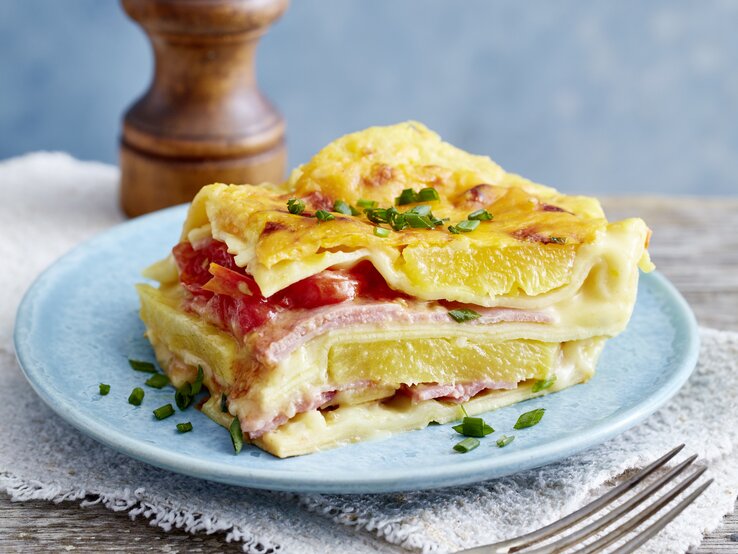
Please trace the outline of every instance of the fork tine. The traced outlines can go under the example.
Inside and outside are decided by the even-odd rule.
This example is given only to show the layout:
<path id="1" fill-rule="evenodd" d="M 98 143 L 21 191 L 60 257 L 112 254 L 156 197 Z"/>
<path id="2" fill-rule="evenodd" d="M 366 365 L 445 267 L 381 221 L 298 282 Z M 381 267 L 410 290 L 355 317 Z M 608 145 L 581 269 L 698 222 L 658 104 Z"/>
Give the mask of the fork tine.
<path id="1" fill-rule="evenodd" d="M 684 448 L 685 444 L 680 444 L 657 460 L 652 463 L 630 478 L 580 509 L 548 525 L 524 535 L 498 543 L 473 548 L 462 551 L 467 554 L 504 553 L 513 552 L 546 539 L 567 529 L 599 511 L 634 487 L 657 469 L 666 463 Z"/>
<path id="2" fill-rule="evenodd" d="M 577 551 L 577 554 L 589 554 L 599 552 L 609 545 L 623 537 L 650 518 L 685 490 L 705 472 L 707 468 L 704 467 L 697 470 L 672 489 L 657 501 L 650 505 L 610 533 L 602 537 L 596 541 Z"/>
<path id="3" fill-rule="evenodd" d="M 709 479 L 683 500 L 663 516 L 641 533 L 614 551 L 612 554 L 628 554 L 634 551 L 654 536 L 674 519 L 688 506 L 693 502 L 713 483 L 714 479 Z"/>
<path id="4" fill-rule="evenodd" d="M 698 457 L 694 455 L 674 467 L 661 477 L 615 508 L 600 518 L 564 537 L 550 544 L 527 551 L 530 554 L 545 554 L 559 552 L 573 545 L 580 543 L 610 525 L 624 515 L 629 512 L 671 481 L 691 464 Z"/>

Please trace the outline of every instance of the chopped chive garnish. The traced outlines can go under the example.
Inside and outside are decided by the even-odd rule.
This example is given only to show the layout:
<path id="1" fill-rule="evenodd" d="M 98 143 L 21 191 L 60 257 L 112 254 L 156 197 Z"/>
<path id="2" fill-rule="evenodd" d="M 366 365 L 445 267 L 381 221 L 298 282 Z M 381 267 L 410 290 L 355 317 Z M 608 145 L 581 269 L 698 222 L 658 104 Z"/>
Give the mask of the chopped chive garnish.
<path id="1" fill-rule="evenodd" d="M 382 223 L 388 223 L 389 221 L 387 217 L 387 209 L 377 208 L 369 208 L 365 210 L 365 214 L 370 221 L 377 224 Z"/>
<path id="2" fill-rule="evenodd" d="M 521 429 L 530 427 L 535 425 L 539 423 L 543 416 L 545 412 L 545 408 L 541 408 L 534 410 L 521 414 L 514 426 L 515 429 Z"/>
<path id="3" fill-rule="evenodd" d="M 192 392 L 192 388 L 191 383 L 187 382 L 178 389 L 175 394 L 175 400 L 177 407 L 181 410 L 185 410 L 189 406 L 192 401 L 193 397 Z"/>
<path id="4" fill-rule="evenodd" d="M 538 392 L 542 390 L 546 389 L 552 386 L 556 380 L 556 376 L 555 375 L 551 377 L 544 380 L 537 380 L 534 384 L 532 388 L 532 392 Z"/>
<path id="5" fill-rule="evenodd" d="M 377 224 L 388 224 L 395 231 L 400 231 L 408 228 L 431 229 L 443 224 L 444 220 L 436 217 L 432 214 L 430 205 L 418 205 L 403 213 L 398 211 L 395 207 L 385 208 L 379 208 L 373 207 L 365 209 L 365 215 L 370 222 Z M 399 200 L 402 196 L 397 199 L 400 204 L 404 204 L 409 197 L 409 193 L 404 192 L 405 196 L 404 200 L 400 203 Z M 381 230 L 377 236 L 383 236 Z M 404 189 L 407 191 L 412 191 L 412 189 Z"/>
<path id="6" fill-rule="evenodd" d="M 220 404 L 220 408 L 222 413 L 228 413 L 227 400 L 227 395 L 222 393 L 221 395 Z"/>
<path id="7" fill-rule="evenodd" d="M 198 371 L 196 379 L 191 385 L 191 395 L 193 396 L 197 395 L 200 391 L 203 383 L 204 375 L 202 367 L 198 365 Z"/>
<path id="8" fill-rule="evenodd" d="M 336 219 L 334 218 L 336 217 L 329 212 L 324 210 L 317 210 L 315 213 L 315 217 L 317 218 L 319 222 L 323 222 Z"/>
<path id="9" fill-rule="evenodd" d="M 143 400 L 145 394 L 143 389 L 139 387 L 134 388 L 129 397 L 128 400 L 129 403 L 136 406 L 140 406 Z"/>
<path id="10" fill-rule="evenodd" d="M 153 375 L 147 380 L 145 382 L 146 385 L 157 389 L 160 389 L 164 387 L 169 384 L 169 380 L 166 375 L 157 373 Z"/>
<path id="11" fill-rule="evenodd" d="M 110 391 L 110 385 L 108 384 L 100 383 L 99 386 L 99 394 L 103 396 L 108 394 Z"/>
<path id="12" fill-rule="evenodd" d="M 463 404 L 459 404 L 460 407 L 463 413 L 464 417 L 469 417 L 469 415 L 466 410 Z"/>
<path id="13" fill-rule="evenodd" d="M 339 213 L 346 215 L 353 215 L 351 207 L 349 204 L 342 200 L 338 199 L 339 200 L 335 200 L 333 207 L 333 211 Z"/>
<path id="14" fill-rule="evenodd" d="M 460 222 L 455 226 L 457 231 L 466 232 L 470 232 L 476 229 L 480 224 L 480 220 L 465 220 Z"/>
<path id="15" fill-rule="evenodd" d="M 482 315 L 473 310 L 464 308 L 462 309 L 458 309 L 450 310 L 448 314 L 451 318 L 460 323 L 476 319 Z"/>
<path id="16" fill-rule="evenodd" d="M 417 201 L 421 202 L 430 201 L 436 201 L 441 199 L 436 189 L 430 187 L 428 188 L 424 188 L 420 190 L 417 194 Z"/>
<path id="17" fill-rule="evenodd" d="M 156 367 L 152 363 L 144 361 L 136 360 L 129 359 L 128 361 L 131 368 L 137 371 L 148 373 L 157 373 Z"/>
<path id="18" fill-rule="evenodd" d="M 175 393 L 175 403 L 180 410 L 184 410 L 191 404 L 195 396 L 201 391 L 204 375 L 202 367 L 198 365 L 198 371 L 196 379 L 192 383 L 188 382 L 181 386 Z"/>
<path id="19" fill-rule="evenodd" d="M 428 188 L 424 188 L 417 192 L 410 188 L 403 190 L 400 195 L 395 200 L 395 205 L 404 205 L 417 202 L 436 201 L 440 199 L 438 192 L 434 188 L 430 187 Z"/>
<path id="20" fill-rule="evenodd" d="M 305 208 L 305 204 L 301 199 L 292 198 L 287 201 L 287 206 L 288 210 L 291 214 L 300 215 L 304 212 Z"/>
<path id="21" fill-rule="evenodd" d="M 413 189 L 409 188 L 403 190 L 399 196 L 395 198 L 395 205 L 404 205 L 416 202 L 417 200 L 417 194 Z"/>
<path id="22" fill-rule="evenodd" d="M 405 215 L 398 212 L 393 207 L 387 210 L 390 225 L 394 231 L 401 231 L 409 226 L 408 220 L 407 220 Z"/>
<path id="23" fill-rule="evenodd" d="M 476 448 L 480 445 L 480 441 L 477 439 L 472 437 L 468 437 L 453 446 L 453 449 L 461 453 L 466 453 Z"/>
<path id="24" fill-rule="evenodd" d="M 480 418 L 467 418 L 472 420 L 481 419 L 481 429 L 479 429 L 479 424 L 473 424 L 471 429 L 468 429 L 469 425 L 465 422 L 461 423 L 465 426 L 465 436 L 477 436 L 475 435 L 471 435 L 470 432 L 481 432 L 481 436 L 485 436 L 494 433 L 494 429 Z"/>
<path id="25" fill-rule="evenodd" d="M 552 243 L 559 244 L 565 244 L 566 242 L 566 238 L 562 237 L 551 236 L 548 240 Z"/>
<path id="26" fill-rule="evenodd" d="M 166 404 L 152 411 L 157 420 L 162 420 L 167 418 L 171 416 L 175 413 L 174 409 L 171 404 Z"/>
<path id="27" fill-rule="evenodd" d="M 472 417 L 464 417 L 461 424 L 452 427 L 457 432 L 468 437 L 483 437 L 494 432 L 494 429 L 486 423 L 482 418 Z"/>
<path id="28" fill-rule="evenodd" d="M 389 236 L 390 232 L 390 230 L 385 228 L 379 227 L 374 227 L 374 235 L 380 237 L 384 238 Z"/>
<path id="29" fill-rule="evenodd" d="M 496 442 L 497 446 L 501 448 L 506 446 L 511 443 L 514 439 L 516 437 L 512 436 L 502 435 Z"/>
<path id="30" fill-rule="evenodd" d="M 236 416 L 231 423 L 229 429 L 230 434 L 235 452 L 237 454 L 241 451 L 243 444 L 243 435 L 239 420 Z"/>
<path id="31" fill-rule="evenodd" d="M 349 205 L 350 211 L 352 216 L 357 216 L 361 215 L 361 214 L 360 210 L 359 210 L 352 205 Z"/>
<path id="32" fill-rule="evenodd" d="M 416 214 L 422 216 L 428 216 L 431 212 L 431 206 L 427 205 L 419 205 L 410 209 L 407 213 L 411 213 Z"/>
<path id="33" fill-rule="evenodd" d="M 378 204 L 378 202 L 373 200 L 361 199 L 360 198 L 357 202 L 357 206 L 366 209 L 376 208 Z"/>
<path id="34" fill-rule="evenodd" d="M 458 234 L 461 232 L 454 226 L 452 225 L 447 227 L 450 233 L 454 234 Z"/>
<path id="35" fill-rule="evenodd" d="M 394 207 L 385 209 L 383 208 L 371 208 L 366 210 L 365 213 L 368 219 L 373 223 L 379 224 L 386 223 L 391 225 L 396 232 L 407 227 L 407 223 L 405 222 L 404 215 L 399 213 Z"/>
<path id="36" fill-rule="evenodd" d="M 433 229 L 434 225 L 427 216 L 419 215 L 415 213 L 409 212 L 402 215 L 405 221 L 410 227 L 414 228 Z"/>
<path id="37" fill-rule="evenodd" d="M 398 218 L 391 223 L 392 229 L 395 231 L 400 231 L 405 229 L 409 226 L 408 225 L 404 218 Z"/>
<path id="38" fill-rule="evenodd" d="M 484 209 L 480 209 L 473 212 L 468 215 L 466 219 L 471 220 L 488 221 L 493 219 L 493 216 L 488 211 Z"/>
<path id="39" fill-rule="evenodd" d="M 184 433 L 192 431 L 193 427 L 193 426 L 191 422 L 183 422 L 185 423 L 180 423 L 176 424 L 176 427 L 179 433 Z"/>

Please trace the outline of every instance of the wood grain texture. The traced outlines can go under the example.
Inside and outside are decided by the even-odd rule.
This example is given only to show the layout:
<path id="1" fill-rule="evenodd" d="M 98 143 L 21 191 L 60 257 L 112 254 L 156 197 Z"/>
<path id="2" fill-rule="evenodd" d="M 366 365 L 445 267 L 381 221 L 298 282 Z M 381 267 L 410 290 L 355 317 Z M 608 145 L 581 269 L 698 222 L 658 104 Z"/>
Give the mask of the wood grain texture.
<path id="1" fill-rule="evenodd" d="M 738 330 L 738 199 L 725 199 L 623 197 L 606 199 L 604 203 L 610 219 L 632 216 L 644 217 L 654 231 L 651 247 L 652 256 L 660 271 L 670 278 L 691 304 L 701 324 L 718 328 Z M 0 552 L 74 551 L 87 552 L 193 552 L 197 553 L 240 552 L 239 546 L 225 542 L 224 535 L 189 535 L 180 531 L 166 533 L 149 525 L 141 518 L 131 521 L 126 514 L 111 512 L 100 506 L 81 508 L 75 503 L 54 504 L 43 502 L 12 503 L 7 497 L 0 495 Z M 717 531 L 707 535 L 697 554 L 738 553 L 738 513 L 726 517 Z"/>
<path id="2" fill-rule="evenodd" d="M 126 214 L 133 216 L 190 200 L 201 187 L 212 182 L 243 183 L 280 182 L 283 176 L 286 154 L 284 141 L 285 125 L 282 117 L 259 90 L 256 82 L 255 57 L 258 39 L 287 8 L 288 0 L 217 0 L 180 2 L 168 0 L 121 0 L 127 15 L 141 25 L 151 42 L 154 53 L 155 69 L 150 88 L 126 112 L 123 123 L 120 155 L 121 177 L 121 205 Z"/>
<path id="3" fill-rule="evenodd" d="M 153 552 L 176 553 L 180 552 L 197 553 L 241 553 L 240 543 L 226 543 L 223 534 L 208 535 L 204 534 L 193 535 L 177 530 L 166 533 L 157 527 L 152 527 L 142 516 L 133 521 L 124 513 L 111 512 L 99 504 L 81 509 L 78 503 L 70 502 L 55 504 L 42 501 L 12 502 L 6 495 L 0 495 L 0 552 L 76 552 L 89 553 L 108 552 L 149 553 Z"/>

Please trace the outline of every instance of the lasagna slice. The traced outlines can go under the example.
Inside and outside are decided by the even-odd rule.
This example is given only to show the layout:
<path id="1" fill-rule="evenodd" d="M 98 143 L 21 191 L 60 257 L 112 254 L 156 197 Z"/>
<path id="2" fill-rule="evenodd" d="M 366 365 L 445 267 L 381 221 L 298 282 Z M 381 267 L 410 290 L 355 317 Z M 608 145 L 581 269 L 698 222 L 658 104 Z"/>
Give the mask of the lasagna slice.
<path id="1" fill-rule="evenodd" d="M 454 148 L 417 122 L 373 128 L 337 139 L 280 185 L 208 185 L 201 190 L 190 207 L 180 241 L 169 256 L 144 273 L 160 286 L 138 285 L 142 317 L 157 358 L 176 387 L 194 380 L 201 366 L 210 396 L 201 410 L 225 427 L 238 420 L 244 439 L 277 456 L 288 457 L 459 419 L 464 408 L 470 416 L 589 380 L 605 340 L 624 330 L 635 303 L 639 269 L 652 269 L 646 250 L 650 231 L 640 218 L 608 223 L 597 199 L 563 194 L 504 171 L 487 157 L 475 156 Z"/>

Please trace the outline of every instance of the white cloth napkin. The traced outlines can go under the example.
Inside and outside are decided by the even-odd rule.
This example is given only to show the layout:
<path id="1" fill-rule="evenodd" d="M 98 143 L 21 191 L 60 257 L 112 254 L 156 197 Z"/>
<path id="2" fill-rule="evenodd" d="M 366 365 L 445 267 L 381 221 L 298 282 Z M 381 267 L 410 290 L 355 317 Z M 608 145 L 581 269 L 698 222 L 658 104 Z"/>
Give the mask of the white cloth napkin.
<path id="1" fill-rule="evenodd" d="M 110 509 L 145 517 L 166 531 L 176 526 L 191 532 L 226 532 L 229 540 L 241 541 L 247 553 L 273 548 L 286 552 L 393 552 L 403 548 L 427 551 L 451 551 L 515 536 L 559 518 L 598 495 L 625 472 L 651 461 L 681 442 L 686 443 L 685 453 L 699 453 L 715 482 L 695 504 L 642 550 L 651 553 L 680 552 L 700 543 L 702 533 L 715 528 L 723 515 L 732 511 L 738 490 L 738 464 L 734 463 L 738 439 L 738 334 L 704 329 L 699 367 L 679 395 L 644 423 L 605 444 L 553 465 L 478 485 L 423 492 L 376 495 L 297 495 L 245 489 L 210 483 L 160 470 L 130 459 L 92 441 L 65 424 L 40 402 L 24 379 L 15 361 L 11 340 L 14 315 L 20 298 L 36 275 L 74 244 L 124 219 L 117 209 L 117 169 L 104 164 L 81 162 L 61 153 L 36 153 L 0 163 L 0 353 L 0 486 L 15 499 L 79 500 L 84 504 L 101 502 Z"/>

